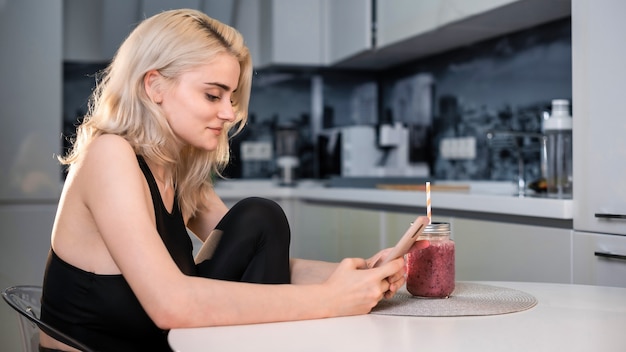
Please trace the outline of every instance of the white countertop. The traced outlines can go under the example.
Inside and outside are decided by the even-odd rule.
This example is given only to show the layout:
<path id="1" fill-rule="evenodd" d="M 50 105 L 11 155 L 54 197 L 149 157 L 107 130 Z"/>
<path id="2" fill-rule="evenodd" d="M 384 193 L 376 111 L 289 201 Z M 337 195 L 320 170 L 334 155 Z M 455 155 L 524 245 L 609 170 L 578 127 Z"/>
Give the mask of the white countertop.
<path id="1" fill-rule="evenodd" d="M 290 322 L 171 330 L 168 338 L 173 350 L 183 352 L 206 351 L 253 351 L 257 352 L 304 351 L 344 351 L 367 352 L 392 351 L 396 352 L 433 351 L 507 351 L 511 352 L 544 351 L 623 351 L 626 347 L 626 288 L 544 283 L 500 282 L 480 282 L 485 284 L 516 289 L 532 295 L 539 301 L 535 307 L 517 313 L 483 316 L 441 317 L 389 316 L 371 314 L 358 316 Z"/>
<path id="2" fill-rule="evenodd" d="M 355 203 L 372 206 L 426 207 L 426 196 L 424 191 L 409 191 L 387 190 L 368 188 L 332 188 L 324 187 L 321 183 L 313 181 L 302 181 L 295 187 L 283 187 L 270 180 L 230 180 L 219 182 L 216 187 L 217 194 L 225 199 L 238 199 L 249 196 L 258 196 L 272 198 L 295 198 L 312 201 L 346 203 Z M 443 191 L 431 192 L 432 208 L 434 213 L 437 209 L 442 209 L 535 217 L 564 220 L 573 220 L 573 199 L 554 199 L 535 197 L 522 197 L 511 195 L 515 192 L 508 184 L 499 182 L 473 182 L 470 191 L 455 192 L 451 191 Z"/>

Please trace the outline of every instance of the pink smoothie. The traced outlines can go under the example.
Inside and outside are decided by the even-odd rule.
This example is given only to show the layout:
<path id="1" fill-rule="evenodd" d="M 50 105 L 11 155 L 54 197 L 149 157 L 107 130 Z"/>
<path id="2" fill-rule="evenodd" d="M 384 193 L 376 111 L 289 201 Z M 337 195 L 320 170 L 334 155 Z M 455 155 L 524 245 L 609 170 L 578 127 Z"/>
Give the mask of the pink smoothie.
<path id="1" fill-rule="evenodd" d="M 453 241 L 449 240 L 438 241 L 432 239 L 429 247 L 422 249 L 416 249 L 416 245 L 408 252 L 407 259 L 407 279 L 406 286 L 408 291 L 415 296 L 435 298 L 442 298 L 447 297 L 453 292 L 455 285 L 455 246 Z"/>

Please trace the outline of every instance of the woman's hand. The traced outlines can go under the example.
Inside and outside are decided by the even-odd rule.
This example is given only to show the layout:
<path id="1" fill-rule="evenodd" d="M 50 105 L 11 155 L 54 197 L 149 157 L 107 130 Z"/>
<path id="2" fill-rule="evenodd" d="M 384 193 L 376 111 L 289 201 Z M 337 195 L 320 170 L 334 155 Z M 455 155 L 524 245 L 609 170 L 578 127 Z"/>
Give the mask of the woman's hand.
<path id="1" fill-rule="evenodd" d="M 384 297 L 394 294 L 404 283 L 404 258 L 399 258 L 384 265 L 369 269 L 367 260 L 356 258 L 349 258 L 341 261 L 337 268 L 323 285 L 330 290 L 332 310 L 335 316 L 366 314 Z"/>
<path id="2" fill-rule="evenodd" d="M 384 297 L 388 299 L 393 297 L 398 290 L 405 284 L 406 280 L 406 266 L 403 264 L 402 269 L 387 278 L 390 285 L 389 291 L 385 292 Z M 366 260 L 367 266 L 369 268 L 374 268 L 378 263 L 383 261 L 392 250 L 392 248 L 387 248 L 380 251 L 370 258 Z M 411 248 L 413 249 L 418 248 L 425 248 L 429 246 L 429 242 L 426 240 L 420 240 L 415 242 Z M 404 263 L 403 257 L 399 259 L 402 259 Z"/>
<path id="3" fill-rule="evenodd" d="M 393 249 L 391 248 L 386 248 L 373 255 L 373 256 L 368 259 L 366 259 L 367 266 L 368 268 L 372 268 L 380 261 L 384 260 L 389 252 Z"/>

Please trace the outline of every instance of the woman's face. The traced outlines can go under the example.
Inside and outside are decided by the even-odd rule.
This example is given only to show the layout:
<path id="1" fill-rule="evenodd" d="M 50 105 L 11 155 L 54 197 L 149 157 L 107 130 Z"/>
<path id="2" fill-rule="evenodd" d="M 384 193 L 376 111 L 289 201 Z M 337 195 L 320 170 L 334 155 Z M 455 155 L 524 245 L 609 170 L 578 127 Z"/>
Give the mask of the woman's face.
<path id="1" fill-rule="evenodd" d="M 224 127 L 224 123 L 235 120 L 235 116 L 231 101 L 233 92 L 237 88 L 240 71 L 239 63 L 235 57 L 227 53 L 221 53 L 211 62 L 184 73 L 180 76 L 177 83 L 164 91 L 162 97 L 161 106 L 174 133 L 185 143 L 197 148 L 209 151 L 217 148 L 220 135 L 228 132 Z"/>

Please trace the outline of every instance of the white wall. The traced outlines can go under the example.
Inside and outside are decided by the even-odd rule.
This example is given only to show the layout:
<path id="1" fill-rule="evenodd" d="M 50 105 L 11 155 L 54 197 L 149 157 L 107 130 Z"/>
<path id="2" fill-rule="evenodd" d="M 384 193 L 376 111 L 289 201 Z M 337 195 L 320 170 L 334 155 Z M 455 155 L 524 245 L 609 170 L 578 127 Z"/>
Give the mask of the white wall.
<path id="1" fill-rule="evenodd" d="M 61 150 L 62 78 L 62 0 L 0 0 L 0 211 L 0 288 L 18 284 L 41 284 L 52 222 L 58 199 L 61 178 L 60 167 L 53 155 Z M 4 303 L 0 303 L 0 351 L 19 351 L 21 346 L 15 313 Z"/>

